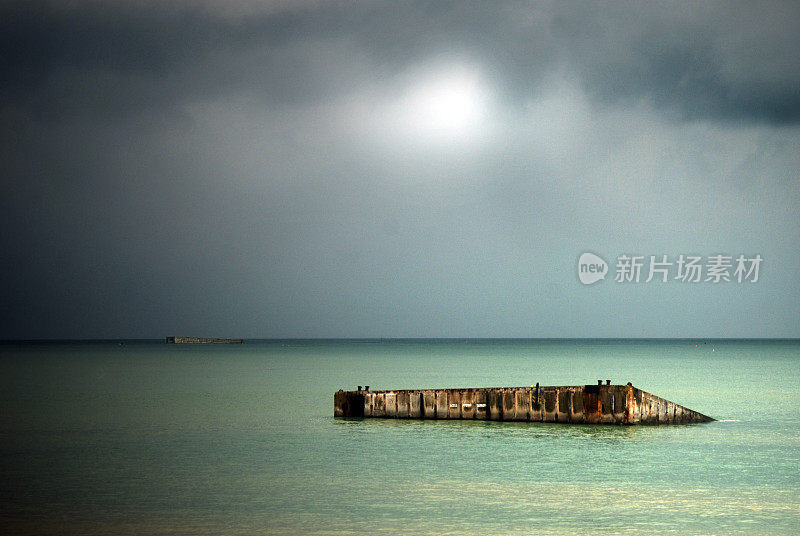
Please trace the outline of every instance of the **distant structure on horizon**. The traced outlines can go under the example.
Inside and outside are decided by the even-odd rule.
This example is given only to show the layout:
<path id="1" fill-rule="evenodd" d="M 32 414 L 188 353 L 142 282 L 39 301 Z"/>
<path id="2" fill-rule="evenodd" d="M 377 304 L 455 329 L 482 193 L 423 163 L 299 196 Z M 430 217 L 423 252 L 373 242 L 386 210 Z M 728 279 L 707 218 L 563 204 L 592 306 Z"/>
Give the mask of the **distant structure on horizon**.
<path id="1" fill-rule="evenodd" d="M 170 336 L 166 337 L 166 344 L 242 344 L 244 339 L 209 338 L 193 337 L 183 337 Z"/>

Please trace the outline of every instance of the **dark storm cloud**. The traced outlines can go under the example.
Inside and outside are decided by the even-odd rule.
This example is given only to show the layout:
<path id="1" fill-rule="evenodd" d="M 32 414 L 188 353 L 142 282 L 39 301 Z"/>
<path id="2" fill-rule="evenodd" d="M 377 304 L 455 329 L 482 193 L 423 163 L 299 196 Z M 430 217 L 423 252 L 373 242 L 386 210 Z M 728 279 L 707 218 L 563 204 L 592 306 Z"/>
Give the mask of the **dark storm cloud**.
<path id="1" fill-rule="evenodd" d="M 2 56 L 3 103 L 48 116 L 70 112 L 112 115 L 160 106 L 172 106 L 186 99 L 209 98 L 234 90 L 248 90 L 273 103 L 324 99 L 369 84 L 388 83 L 405 68 L 432 55 L 465 55 L 479 62 L 507 98 L 517 102 L 539 95 L 544 74 L 560 68 L 574 74 L 595 98 L 614 103 L 645 99 L 666 112 L 685 117 L 737 118 L 790 124 L 800 119 L 800 66 L 797 55 L 800 8 L 796 3 L 652 4 L 635 3 L 593 4 L 403 2 L 308 5 L 232 18 L 210 8 L 181 4 L 78 3 L 67 6 L 48 2 L 13 2 L 0 8 L 0 49 Z"/>
<path id="2" fill-rule="evenodd" d="M 791 2 L 765 3 L 745 2 L 741 3 L 613 4 L 594 9 L 580 8 L 562 11 L 556 18 L 557 33 L 568 39 L 564 43 L 586 87 L 599 98 L 613 102 L 624 102 L 644 97 L 657 107 L 685 118 L 702 118 L 758 120 L 780 123 L 796 123 L 800 118 L 800 59 L 794 51 L 800 43 L 796 29 L 800 26 L 800 6 Z"/>
<path id="3" fill-rule="evenodd" d="M 5 105 L 17 105 L 46 119 L 56 120 L 71 112 L 98 115 L 123 113 L 175 102 L 201 93 L 222 91 L 229 82 L 219 73 L 199 72 L 199 66 L 208 63 L 210 52 L 241 47 L 241 41 L 249 37 L 227 21 L 213 18 L 197 8 L 159 8 L 155 5 L 141 5 L 121 3 L 89 3 L 66 5 L 56 2 L 35 2 L 6 3 L 0 9 L 0 44 Z M 278 40 L 281 33 L 279 22 L 261 34 Z"/>
<path id="4" fill-rule="evenodd" d="M 581 248 L 595 247 L 604 254 L 635 245 L 652 244 L 644 253 L 681 253 L 683 247 L 739 247 L 785 265 L 780 282 L 747 291 L 751 305 L 770 293 L 780 296 L 772 314 L 733 332 L 730 315 L 717 317 L 718 334 L 796 334 L 798 268 L 785 244 L 797 243 L 798 10 L 797 3 L 733 3 L 322 2 L 52 2 L 0 3 L 0 154 L 4 192 L 0 200 L 1 337 L 154 337 L 178 331 L 227 336 L 633 336 L 688 335 L 711 305 L 721 303 L 713 288 L 675 290 L 664 300 L 636 287 L 630 302 L 606 285 L 602 300 L 587 305 L 569 270 Z M 400 130 L 410 89 L 447 75 L 448 65 L 479 73 L 490 111 L 474 144 L 448 144 L 451 131 Z M 729 287 L 724 302 L 735 309 L 739 287 Z M 620 311 L 634 328 L 624 330 L 611 309 Z M 661 305 L 671 324 L 648 313 Z M 696 312 L 680 314 L 685 302 Z"/>

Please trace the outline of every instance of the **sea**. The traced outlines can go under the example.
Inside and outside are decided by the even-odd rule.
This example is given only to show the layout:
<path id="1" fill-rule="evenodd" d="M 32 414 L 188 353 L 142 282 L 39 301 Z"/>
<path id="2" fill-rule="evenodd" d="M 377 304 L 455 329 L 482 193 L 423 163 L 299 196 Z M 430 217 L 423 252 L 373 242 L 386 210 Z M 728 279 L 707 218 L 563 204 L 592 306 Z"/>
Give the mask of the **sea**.
<path id="1" fill-rule="evenodd" d="M 315 535 L 640 535 L 800 535 L 800 340 L 500 340 L 450 339 L 446 340 L 246 340 L 242 345 L 168 344 L 160 341 L 29 342 L 0 344 L 0 534 Z M 347 419 L 333 418 L 333 392 L 369 385 L 371 390 L 384 389 L 593 384 L 607 380 L 636 387 L 716 418 L 716 422 L 686 425 L 618 426 L 435 420 Z"/>

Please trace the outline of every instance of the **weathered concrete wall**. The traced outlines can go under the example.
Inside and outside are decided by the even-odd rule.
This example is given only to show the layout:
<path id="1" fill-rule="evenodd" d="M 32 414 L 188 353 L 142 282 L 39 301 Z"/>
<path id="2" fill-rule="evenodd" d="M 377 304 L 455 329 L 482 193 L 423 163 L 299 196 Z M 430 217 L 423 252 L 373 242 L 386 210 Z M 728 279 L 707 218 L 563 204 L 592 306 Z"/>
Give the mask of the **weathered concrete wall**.
<path id="1" fill-rule="evenodd" d="M 334 417 L 368 417 L 434 419 L 466 419 L 587 424 L 646 424 L 706 422 L 715 420 L 702 414 L 629 385 L 539 386 L 530 387 L 373 391 L 338 391 L 334 396 Z"/>
<path id="2" fill-rule="evenodd" d="M 195 337 L 177 337 L 171 336 L 166 338 L 166 343 L 171 344 L 242 344 L 244 339 L 242 339 L 207 338 Z"/>

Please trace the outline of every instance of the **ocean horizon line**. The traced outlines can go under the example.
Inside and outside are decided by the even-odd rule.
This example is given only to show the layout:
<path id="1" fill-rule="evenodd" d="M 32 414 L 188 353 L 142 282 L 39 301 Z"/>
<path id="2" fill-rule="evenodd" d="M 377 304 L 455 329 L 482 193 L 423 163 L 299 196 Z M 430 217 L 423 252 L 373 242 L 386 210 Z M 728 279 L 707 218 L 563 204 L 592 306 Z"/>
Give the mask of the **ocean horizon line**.
<path id="1" fill-rule="evenodd" d="M 461 342 L 465 343 L 498 342 L 569 342 L 574 341 L 587 342 L 591 341 L 600 342 L 699 342 L 800 342 L 800 338 L 784 337 L 214 337 L 221 340 L 240 340 L 253 343 L 307 342 L 312 343 L 446 343 Z M 149 337 L 139 338 L 38 338 L 0 339 L 0 344 L 56 344 L 79 343 L 157 343 L 166 341 L 166 337 L 153 338 Z"/>

